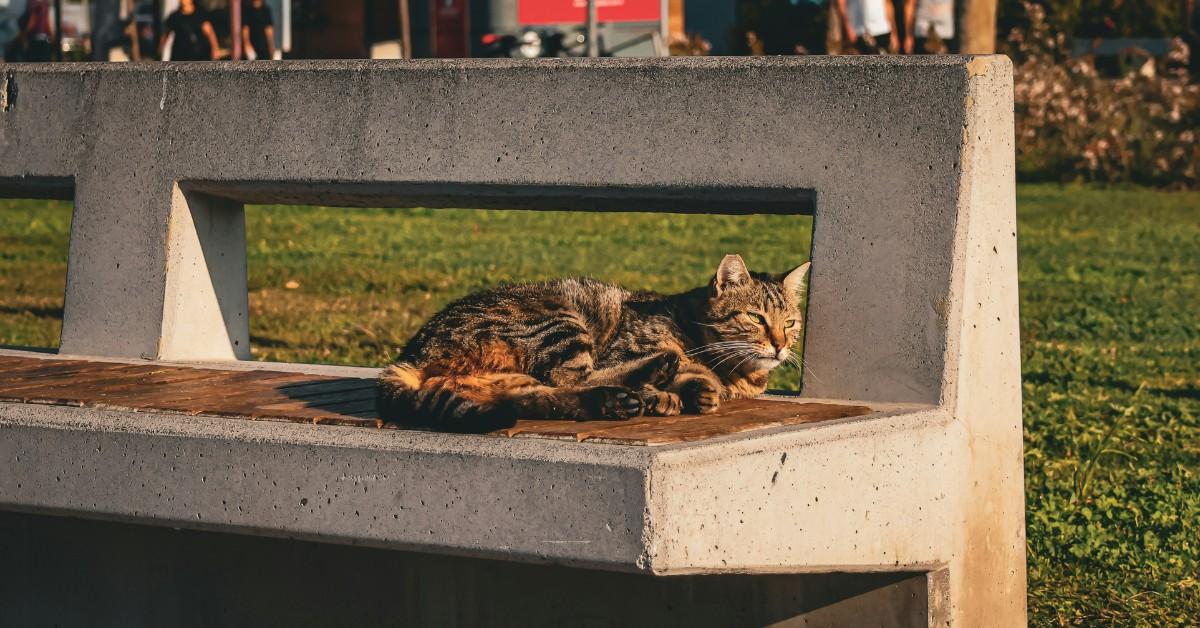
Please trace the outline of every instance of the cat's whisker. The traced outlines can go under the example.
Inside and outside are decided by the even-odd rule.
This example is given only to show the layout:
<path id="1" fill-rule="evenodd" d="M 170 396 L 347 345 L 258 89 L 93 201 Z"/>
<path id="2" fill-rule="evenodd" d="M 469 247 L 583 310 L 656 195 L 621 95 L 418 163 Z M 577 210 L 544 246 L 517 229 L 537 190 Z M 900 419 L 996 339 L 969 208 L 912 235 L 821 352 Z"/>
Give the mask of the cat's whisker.
<path id="1" fill-rule="evenodd" d="M 818 376 L 816 374 L 811 368 L 805 365 L 805 366 L 801 367 L 818 382 L 824 384 L 823 380 Z"/>
<path id="2" fill-rule="evenodd" d="M 807 375 L 812 377 L 816 382 L 824 384 L 824 382 L 799 356 L 793 353 L 788 356 L 785 361 L 797 367 L 801 372 L 802 376 L 807 373 Z"/>
<path id="3" fill-rule="evenodd" d="M 701 345 L 695 348 L 702 348 L 706 347 L 726 345 L 743 344 L 750 344 L 744 340 L 725 340 L 723 341 L 718 341 Z"/>
<path id="4" fill-rule="evenodd" d="M 740 356 L 745 350 L 730 349 L 716 354 L 702 357 L 701 359 L 705 361 L 710 361 L 717 360 L 716 364 L 719 364 L 723 362 L 728 358 Z M 711 367 L 715 369 L 715 366 Z"/>
<path id="5" fill-rule="evenodd" d="M 740 342 L 728 342 L 730 343 L 717 344 L 713 344 L 691 350 L 690 352 L 699 352 L 709 350 L 734 347 L 743 348 L 747 346 L 746 343 Z"/>
<path id="6" fill-rule="evenodd" d="M 708 352 L 718 351 L 722 349 L 737 348 L 749 349 L 752 345 L 744 341 L 727 341 L 723 342 L 713 343 L 692 349 L 686 352 L 687 355 L 697 355 Z"/>
<path id="7" fill-rule="evenodd" d="M 693 353 L 700 352 L 717 348 L 733 346 L 737 346 L 742 343 L 729 342 L 727 343 L 715 343 L 692 349 L 687 351 L 686 353 Z"/>
<path id="8" fill-rule="evenodd" d="M 760 354 L 757 350 L 751 351 L 747 350 L 743 350 L 726 357 L 710 368 L 716 369 L 722 364 L 732 359 L 745 355 L 748 357 L 753 357 Z"/>
<path id="9" fill-rule="evenodd" d="M 749 360 L 756 357 L 755 353 L 745 358 L 730 370 L 735 372 L 744 364 Z"/>

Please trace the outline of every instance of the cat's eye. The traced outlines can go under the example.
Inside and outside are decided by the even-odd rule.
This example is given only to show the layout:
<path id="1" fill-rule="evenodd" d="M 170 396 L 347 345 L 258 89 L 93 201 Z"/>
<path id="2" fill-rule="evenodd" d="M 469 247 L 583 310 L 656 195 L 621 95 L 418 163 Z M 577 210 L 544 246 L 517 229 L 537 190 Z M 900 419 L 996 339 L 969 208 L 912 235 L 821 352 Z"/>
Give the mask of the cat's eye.
<path id="1" fill-rule="evenodd" d="M 750 320 L 764 327 L 768 326 L 767 325 L 767 319 L 762 314 L 754 312 L 744 312 L 745 316 Z"/>
<path id="2" fill-rule="evenodd" d="M 786 321 L 785 325 L 785 329 L 790 329 L 796 326 L 797 322 L 797 321 L 793 319 L 791 320 Z"/>

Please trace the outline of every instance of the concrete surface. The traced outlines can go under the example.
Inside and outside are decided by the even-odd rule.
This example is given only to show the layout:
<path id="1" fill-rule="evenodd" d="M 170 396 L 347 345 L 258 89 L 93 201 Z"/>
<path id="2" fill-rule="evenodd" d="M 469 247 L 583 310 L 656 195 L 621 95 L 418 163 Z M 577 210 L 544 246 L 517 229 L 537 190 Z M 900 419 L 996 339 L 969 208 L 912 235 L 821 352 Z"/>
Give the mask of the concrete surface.
<path id="1" fill-rule="evenodd" d="M 250 360 L 249 319 L 244 212 L 241 204 L 217 197 L 187 193 L 177 185 L 173 188 L 168 226 L 163 319 L 157 357 L 164 360 Z"/>
<path id="2" fill-rule="evenodd" d="M 243 356 L 245 274 L 240 205 L 246 201 L 647 210 L 748 211 L 815 213 L 806 361 L 817 372 L 802 396 L 867 402 L 882 414 L 656 449 L 245 422 L 111 411 L 0 404 L 0 509 L 273 536 L 691 578 L 714 573 L 938 573 L 944 619 L 956 625 L 1020 625 L 1025 621 L 1023 508 L 1010 63 L 1001 57 L 352 62 L 221 64 L 0 66 L 0 155 L 0 194 L 74 197 L 62 353 L 191 362 Z"/>

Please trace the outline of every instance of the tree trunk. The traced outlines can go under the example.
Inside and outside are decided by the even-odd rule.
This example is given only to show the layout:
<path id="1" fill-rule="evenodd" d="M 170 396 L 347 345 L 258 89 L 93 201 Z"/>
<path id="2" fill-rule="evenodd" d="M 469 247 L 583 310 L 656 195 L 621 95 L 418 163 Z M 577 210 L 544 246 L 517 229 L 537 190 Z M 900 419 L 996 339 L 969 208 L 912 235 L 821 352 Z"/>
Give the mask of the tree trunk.
<path id="1" fill-rule="evenodd" d="M 997 5 L 996 0 L 963 0 L 963 5 L 960 24 L 960 54 L 993 54 L 996 49 L 996 27 Z"/>

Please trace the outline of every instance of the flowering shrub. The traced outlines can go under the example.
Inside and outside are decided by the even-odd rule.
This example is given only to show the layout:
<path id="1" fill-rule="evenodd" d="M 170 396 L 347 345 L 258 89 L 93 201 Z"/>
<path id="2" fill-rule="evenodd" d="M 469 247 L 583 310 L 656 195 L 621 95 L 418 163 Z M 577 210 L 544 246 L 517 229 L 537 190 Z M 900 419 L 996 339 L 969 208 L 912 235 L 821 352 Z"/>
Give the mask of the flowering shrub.
<path id="1" fill-rule="evenodd" d="M 1045 8 L 1036 2 L 1024 2 L 1029 24 L 1026 29 L 1014 29 L 1008 39 L 1008 54 L 1014 59 L 1018 174 L 1024 179 L 1090 180 L 1109 182 L 1129 182 L 1174 187 L 1200 187 L 1200 85 L 1188 83 L 1186 44 L 1176 38 L 1167 59 L 1155 59 L 1146 54 L 1143 64 L 1115 79 L 1098 74 L 1093 57 L 1071 58 L 1069 38 L 1048 25 Z"/>

